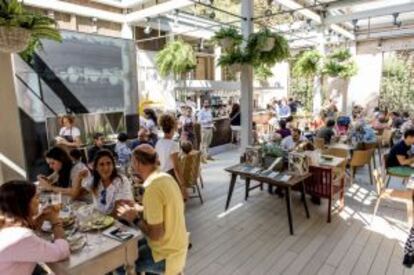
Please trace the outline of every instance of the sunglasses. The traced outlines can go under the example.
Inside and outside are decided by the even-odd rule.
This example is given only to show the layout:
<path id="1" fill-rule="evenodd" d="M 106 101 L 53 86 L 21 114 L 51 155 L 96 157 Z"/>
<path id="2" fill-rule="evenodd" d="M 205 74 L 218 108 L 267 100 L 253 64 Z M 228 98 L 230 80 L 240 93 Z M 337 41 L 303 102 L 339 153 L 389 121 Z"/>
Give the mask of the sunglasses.
<path id="1" fill-rule="evenodd" d="M 100 194 L 100 203 L 104 205 L 106 205 L 107 201 L 106 203 L 106 189 L 103 189 Z"/>

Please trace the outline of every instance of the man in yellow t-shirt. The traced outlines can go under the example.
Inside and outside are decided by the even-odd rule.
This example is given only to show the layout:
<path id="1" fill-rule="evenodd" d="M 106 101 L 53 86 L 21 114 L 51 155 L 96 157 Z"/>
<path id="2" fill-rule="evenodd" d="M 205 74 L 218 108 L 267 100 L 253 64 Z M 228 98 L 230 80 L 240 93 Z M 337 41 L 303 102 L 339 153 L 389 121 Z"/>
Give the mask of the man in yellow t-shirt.
<path id="1" fill-rule="evenodd" d="M 150 145 L 144 144 L 139 146 L 133 151 L 132 166 L 144 181 L 145 192 L 143 198 L 143 205 L 134 205 L 126 204 L 118 208 L 118 215 L 122 218 L 139 227 L 146 237 L 144 240 L 139 241 L 139 257 L 136 263 L 136 272 L 147 272 L 162 273 L 176 275 L 183 271 L 185 264 L 188 246 L 188 236 L 185 224 L 184 207 L 182 196 L 178 185 L 170 175 L 159 171 L 157 165 L 157 155 L 154 149 Z"/>

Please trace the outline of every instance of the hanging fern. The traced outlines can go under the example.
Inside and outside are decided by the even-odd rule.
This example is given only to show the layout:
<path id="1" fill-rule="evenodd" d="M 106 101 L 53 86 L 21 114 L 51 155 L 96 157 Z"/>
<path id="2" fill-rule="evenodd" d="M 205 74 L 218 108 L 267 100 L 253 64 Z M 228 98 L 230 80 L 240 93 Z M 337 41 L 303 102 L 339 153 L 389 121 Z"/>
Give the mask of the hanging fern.
<path id="1" fill-rule="evenodd" d="M 18 27 L 26 29 L 31 32 L 31 37 L 25 50 L 20 55 L 26 60 L 30 60 L 34 52 L 38 49 L 42 49 L 42 44 L 41 39 L 47 39 L 61 42 L 62 38 L 59 32 L 56 28 L 56 21 L 44 15 L 26 11 L 18 0 L 0 0 L 0 26 L 5 27 Z"/>
<path id="2" fill-rule="evenodd" d="M 257 66 L 254 67 L 254 75 L 257 80 L 261 81 L 265 81 L 269 78 L 273 76 L 273 74 L 270 68 L 266 65 L 262 65 L 264 64 Z"/>
<path id="3" fill-rule="evenodd" d="M 175 41 L 169 42 L 156 56 L 155 62 L 159 72 L 162 77 L 165 77 L 171 74 L 173 74 L 175 78 L 180 75 L 188 72 L 192 70 L 196 67 L 196 57 L 193 49 L 191 45 L 180 39 Z"/>
<path id="4" fill-rule="evenodd" d="M 234 45 L 239 45 L 241 44 L 243 40 L 243 36 L 240 34 L 239 30 L 232 26 L 228 27 L 223 27 L 218 30 L 211 39 L 217 44 L 219 44 L 220 40 L 227 38 L 229 38 L 233 41 Z"/>
<path id="5" fill-rule="evenodd" d="M 353 59 L 349 49 L 343 49 L 345 48 L 336 50 L 327 56 L 326 59 L 323 70 L 323 74 L 333 77 L 339 77 L 344 79 L 348 79 L 357 74 L 358 70 L 357 65 Z"/>
<path id="6" fill-rule="evenodd" d="M 300 54 L 293 67 L 293 74 L 296 76 L 302 77 L 311 78 L 320 73 L 322 60 L 323 58 L 319 51 L 315 50 L 307 50 L 309 51 L 305 51 L 301 54 Z"/>

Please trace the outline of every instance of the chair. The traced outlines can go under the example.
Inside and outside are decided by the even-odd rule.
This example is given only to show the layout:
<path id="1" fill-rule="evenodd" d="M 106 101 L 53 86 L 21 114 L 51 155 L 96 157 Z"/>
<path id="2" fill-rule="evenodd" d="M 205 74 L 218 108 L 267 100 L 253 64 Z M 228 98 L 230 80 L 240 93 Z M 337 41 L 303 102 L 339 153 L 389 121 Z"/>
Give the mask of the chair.
<path id="1" fill-rule="evenodd" d="M 366 150 L 355 150 L 352 155 L 352 157 L 349 164 L 350 165 L 351 175 L 351 186 L 353 182 L 353 181 L 354 176 L 355 178 L 356 168 L 362 167 L 366 165 L 368 165 L 369 169 L 370 183 L 373 184 L 372 175 L 372 171 L 371 160 L 374 150 L 375 149 L 370 149 Z"/>
<path id="2" fill-rule="evenodd" d="M 381 200 L 387 200 L 401 202 L 406 204 L 407 208 L 407 215 L 408 223 L 411 227 L 413 219 L 413 190 L 397 190 L 384 187 L 383 175 L 382 174 L 381 169 L 374 169 L 373 174 L 375 181 L 375 185 L 378 197 L 377 202 L 376 202 L 372 219 L 373 220 L 376 215 L 378 208 L 380 204 Z"/>
<path id="3" fill-rule="evenodd" d="M 198 179 L 202 183 L 202 179 L 200 171 L 201 152 L 195 150 L 186 155 L 180 155 L 181 171 L 184 186 L 187 188 L 191 188 L 196 190 L 197 194 L 196 196 L 191 196 L 188 198 L 199 198 L 202 204 L 203 200 L 200 188 L 198 184 Z"/>
<path id="4" fill-rule="evenodd" d="M 325 145 L 325 140 L 322 138 L 315 137 L 313 143 L 314 143 L 314 147 L 317 149 L 322 149 L 320 150 L 324 149 Z"/>
<path id="5" fill-rule="evenodd" d="M 335 169 L 337 170 L 334 177 L 335 180 L 344 177 L 346 177 L 346 169 L 347 161 L 349 158 L 349 153 L 347 150 L 338 148 L 327 148 L 322 151 L 322 154 L 327 155 L 329 155 L 346 159 Z"/>
<path id="6" fill-rule="evenodd" d="M 406 167 L 392 167 L 395 169 L 388 169 L 391 167 L 388 167 L 388 161 L 389 153 L 387 153 L 383 155 L 383 161 L 385 169 L 386 179 L 386 187 L 388 188 L 391 178 L 391 177 L 395 177 L 403 179 L 402 180 L 403 185 L 405 185 L 406 181 L 408 181 L 408 180 L 411 175 L 411 173 L 408 174 L 404 173 L 404 168 Z"/>
<path id="7" fill-rule="evenodd" d="M 364 143 L 363 146 L 364 150 L 368 150 L 371 149 L 373 150 L 372 159 L 374 164 L 374 168 L 377 168 L 376 163 L 375 155 L 375 151 L 378 147 L 378 144 L 376 143 Z"/>
<path id="8" fill-rule="evenodd" d="M 305 185 L 307 193 L 314 197 L 323 198 L 328 199 L 328 211 L 327 222 L 331 223 L 332 201 L 335 195 L 335 194 L 339 194 L 340 206 L 340 211 L 344 206 L 344 178 L 334 180 L 333 174 L 331 168 L 320 167 L 314 166 L 310 166 L 310 172 L 312 175 L 307 181 Z"/>

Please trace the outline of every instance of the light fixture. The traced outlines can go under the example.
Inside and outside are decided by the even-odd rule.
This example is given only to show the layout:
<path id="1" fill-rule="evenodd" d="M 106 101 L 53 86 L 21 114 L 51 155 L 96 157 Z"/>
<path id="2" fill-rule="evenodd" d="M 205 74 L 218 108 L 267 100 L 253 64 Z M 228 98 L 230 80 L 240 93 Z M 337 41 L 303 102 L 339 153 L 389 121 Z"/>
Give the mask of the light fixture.
<path id="1" fill-rule="evenodd" d="M 377 45 L 377 49 L 380 50 L 382 50 L 382 41 L 383 43 L 382 39 L 380 39 Z"/>
<path id="2" fill-rule="evenodd" d="M 393 25 L 396 26 L 401 27 L 402 23 L 399 19 L 398 21 L 399 13 L 393 13 Z"/>
<path id="3" fill-rule="evenodd" d="M 213 10 L 209 15 L 210 20 L 211 19 L 214 19 L 216 16 L 215 12 Z"/>
<path id="4" fill-rule="evenodd" d="M 266 17 L 267 16 L 271 16 L 272 14 L 272 10 L 268 8 L 269 9 L 266 9 L 264 13 Z"/>
<path id="5" fill-rule="evenodd" d="M 306 29 L 309 33 L 311 31 L 312 27 L 312 20 L 311 19 L 307 19 L 306 22 Z"/>
<path id="6" fill-rule="evenodd" d="M 148 35 L 149 34 L 151 33 L 152 29 L 150 25 L 149 26 L 150 18 L 145 18 L 146 25 L 143 32 Z"/>
<path id="7" fill-rule="evenodd" d="M 358 29 L 359 28 L 357 24 L 358 24 L 358 19 L 354 19 L 353 18 L 352 23 L 354 30 L 355 33 Z"/>
<path id="8" fill-rule="evenodd" d="M 202 38 L 201 37 L 199 47 L 200 51 L 203 50 L 204 50 L 204 39 Z"/>

